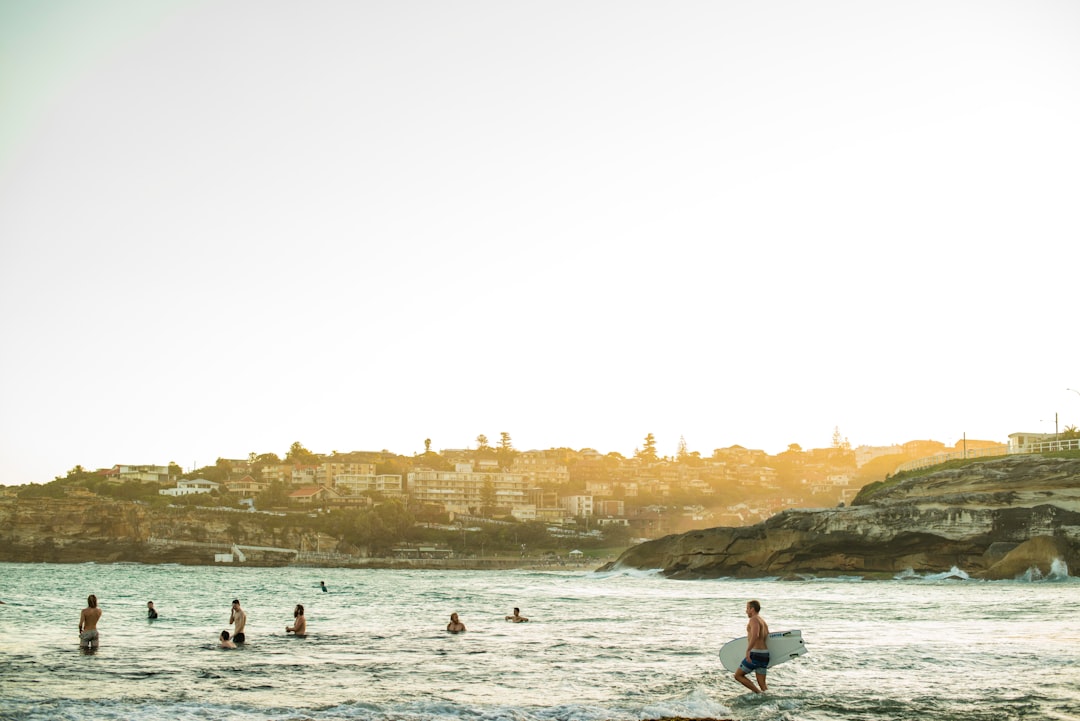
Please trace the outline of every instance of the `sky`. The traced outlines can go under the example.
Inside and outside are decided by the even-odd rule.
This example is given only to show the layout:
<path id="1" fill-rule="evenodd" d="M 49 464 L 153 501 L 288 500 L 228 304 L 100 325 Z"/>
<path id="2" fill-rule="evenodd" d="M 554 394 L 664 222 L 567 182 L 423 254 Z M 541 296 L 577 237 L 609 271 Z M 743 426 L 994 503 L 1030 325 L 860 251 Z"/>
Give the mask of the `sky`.
<path id="1" fill-rule="evenodd" d="M 312 0 L 158 0 L 0 1 L 0 485 L 48 481 L 74 467 L 178 463 L 186 469 L 302 444 L 316 452 L 386 449 L 401 454 L 469 446 L 507 431 L 518 450 L 566 447 L 632 454 L 652 432 L 662 455 L 740 445 L 778 454 L 790 444 L 827 448 L 836 428 L 853 446 L 987 438 L 1080 425 L 1078 284 L 1080 264 L 1080 4 L 1065 1 L 751 2 Z"/>

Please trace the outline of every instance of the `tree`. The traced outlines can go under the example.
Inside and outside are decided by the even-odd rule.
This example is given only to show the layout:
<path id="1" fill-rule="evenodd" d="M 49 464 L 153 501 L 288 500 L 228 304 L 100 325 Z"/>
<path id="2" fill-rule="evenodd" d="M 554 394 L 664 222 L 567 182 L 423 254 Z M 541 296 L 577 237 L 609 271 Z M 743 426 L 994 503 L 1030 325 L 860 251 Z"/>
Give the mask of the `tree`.
<path id="1" fill-rule="evenodd" d="M 487 438 L 485 434 L 481 434 L 477 436 L 476 441 L 478 445 L 477 450 L 480 451 L 488 450 L 490 448 L 489 443 Z"/>
<path id="2" fill-rule="evenodd" d="M 317 455 L 307 449 L 298 441 L 292 444 L 286 456 L 286 461 L 296 464 L 307 465 L 312 465 L 317 463 L 318 459 Z"/>
<path id="3" fill-rule="evenodd" d="M 481 490 L 482 513 L 486 516 L 492 515 L 497 500 L 494 482 L 489 478 L 484 481 Z"/>
<path id="4" fill-rule="evenodd" d="M 656 441 L 653 433 L 648 433 L 644 440 L 644 447 L 634 454 L 641 461 L 649 463 L 656 462 L 658 458 L 656 451 Z"/>
<path id="5" fill-rule="evenodd" d="M 508 432 L 501 432 L 498 447 L 496 453 L 500 466 L 504 468 L 508 467 L 512 464 L 517 452 L 513 447 L 512 441 Z"/>

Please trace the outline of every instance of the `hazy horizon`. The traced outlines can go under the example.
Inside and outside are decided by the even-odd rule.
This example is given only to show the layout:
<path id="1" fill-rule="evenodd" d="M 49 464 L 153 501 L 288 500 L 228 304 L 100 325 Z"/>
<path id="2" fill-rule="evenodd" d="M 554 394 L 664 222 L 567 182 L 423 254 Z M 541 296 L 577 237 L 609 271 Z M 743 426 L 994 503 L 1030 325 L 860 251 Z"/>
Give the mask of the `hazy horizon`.
<path id="1" fill-rule="evenodd" d="M 827 448 L 835 426 L 856 446 L 968 438 L 988 440 L 1080 424 L 1080 335 L 1075 330 L 1080 184 L 1080 5 L 1067 2 L 751 3 L 411 1 L 315 2 L 71 0 L 48 4 L 14 0 L 0 9 L 0 485 L 44 482 L 78 464 L 197 462 L 284 450 L 297 439 L 314 449 L 386 449 L 405 455 L 433 447 L 462 448 L 507 430 L 520 450 L 564 446 L 630 454 L 651 431 L 662 455 L 674 455 L 680 437 L 703 454 L 734 443 L 776 454 L 791 444 Z"/>

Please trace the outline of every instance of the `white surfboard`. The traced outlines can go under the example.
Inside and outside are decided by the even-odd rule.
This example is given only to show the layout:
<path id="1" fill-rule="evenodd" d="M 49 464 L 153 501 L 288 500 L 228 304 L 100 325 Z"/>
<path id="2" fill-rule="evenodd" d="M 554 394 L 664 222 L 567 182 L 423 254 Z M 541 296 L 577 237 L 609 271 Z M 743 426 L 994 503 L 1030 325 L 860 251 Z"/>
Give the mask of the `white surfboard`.
<path id="1" fill-rule="evenodd" d="M 807 650 L 803 642 L 800 630 L 770 633 L 767 638 L 767 647 L 770 653 L 769 669 L 789 660 L 806 654 Z M 728 642 L 722 647 L 719 653 L 721 662 L 726 670 L 733 672 L 737 670 L 741 662 L 745 658 L 747 649 L 747 637 L 743 636 Z"/>

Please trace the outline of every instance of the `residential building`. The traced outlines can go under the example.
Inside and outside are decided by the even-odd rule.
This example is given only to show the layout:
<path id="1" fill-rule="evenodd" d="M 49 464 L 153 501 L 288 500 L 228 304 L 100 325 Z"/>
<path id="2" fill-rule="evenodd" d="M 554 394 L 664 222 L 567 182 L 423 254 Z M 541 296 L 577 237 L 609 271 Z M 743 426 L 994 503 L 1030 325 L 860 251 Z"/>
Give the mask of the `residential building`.
<path id="1" fill-rule="evenodd" d="M 337 460 L 338 461 L 327 461 L 318 466 L 315 477 L 317 484 L 332 487 L 336 487 L 338 476 L 376 476 L 376 464 L 368 462 L 357 462 Z"/>
<path id="2" fill-rule="evenodd" d="M 589 517 L 594 515 L 594 507 L 593 496 L 589 495 L 571 495 L 560 497 L 559 501 L 562 508 L 566 509 L 569 515 L 577 517 Z"/>
<path id="3" fill-rule="evenodd" d="M 145 481 L 165 483 L 171 481 L 168 466 L 146 465 L 114 465 L 111 469 L 104 471 L 103 475 L 121 481 Z"/>
<path id="4" fill-rule="evenodd" d="M 307 505 L 311 506 L 323 504 L 339 497 L 338 493 L 332 489 L 324 486 L 309 486 L 294 490 L 288 494 L 288 499 L 289 503 L 299 505 Z"/>
<path id="5" fill-rule="evenodd" d="M 344 473 L 333 476 L 333 488 L 346 495 L 356 495 L 366 492 L 376 492 L 388 495 L 401 495 L 403 491 L 403 477 L 398 474 L 353 474 Z"/>
<path id="6" fill-rule="evenodd" d="M 247 475 L 236 481 L 229 481 L 225 483 L 226 490 L 230 493 L 247 496 L 256 495 L 262 492 L 268 488 L 270 484 L 266 482 L 255 480 L 251 475 Z"/>
<path id="7" fill-rule="evenodd" d="M 527 495 L 529 485 L 521 474 L 494 472 L 475 472 L 471 463 L 458 463 L 453 471 L 443 471 L 427 469 L 419 469 L 407 474 L 407 490 L 413 500 L 423 503 L 433 503 L 442 505 L 446 511 L 457 513 L 469 513 L 471 509 L 479 509 L 488 504 L 513 510 L 529 505 Z"/>
<path id="8" fill-rule="evenodd" d="M 204 494 L 216 490 L 220 487 L 219 483 L 199 478 L 201 479 L 183 480 L 178 481 L 176 487 L 167 489 L 163 489 L 159 491 L 159 495 L 174 496 L 181 496 L 197 494 Z"/>
<path id="9" fill-rule="evenodd" d="M 510 470 L 514 473 L 522 475 L 533 485 L 564 485 L 570 482 L 570 474 L 566 465 L 561 462 L 562 454 L 551 451 L 530 450 L 518 454 L 515 458 Z"/>

